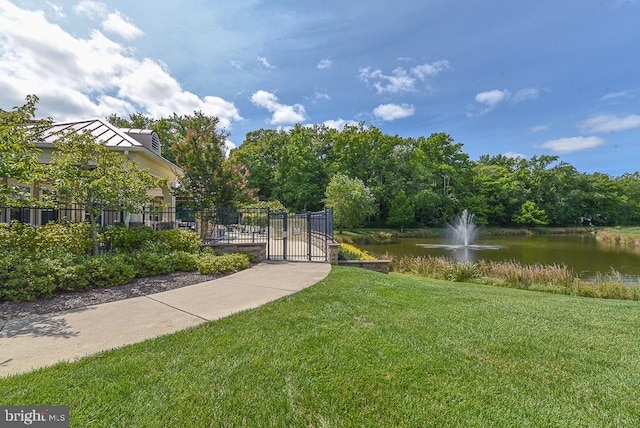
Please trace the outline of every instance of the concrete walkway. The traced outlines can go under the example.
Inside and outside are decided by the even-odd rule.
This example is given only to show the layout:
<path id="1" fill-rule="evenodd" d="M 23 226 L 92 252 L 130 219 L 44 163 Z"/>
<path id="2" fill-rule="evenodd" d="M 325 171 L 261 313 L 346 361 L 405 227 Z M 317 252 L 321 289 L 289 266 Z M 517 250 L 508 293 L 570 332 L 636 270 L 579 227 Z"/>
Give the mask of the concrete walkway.
<path id="1" fill-rule="evenodd" d="M 244 310 L 257 307 L 315 284 L 327 276 L 332 266 L 326 263 L 286 262 L 263 262 L 249 269 L 219 279 L 155 294 L 66 311 L 11 320 L 0 326 L 0 377 L 21 373 L 63 361 L 75 361 L 85 356 L 171 333 Z"/>

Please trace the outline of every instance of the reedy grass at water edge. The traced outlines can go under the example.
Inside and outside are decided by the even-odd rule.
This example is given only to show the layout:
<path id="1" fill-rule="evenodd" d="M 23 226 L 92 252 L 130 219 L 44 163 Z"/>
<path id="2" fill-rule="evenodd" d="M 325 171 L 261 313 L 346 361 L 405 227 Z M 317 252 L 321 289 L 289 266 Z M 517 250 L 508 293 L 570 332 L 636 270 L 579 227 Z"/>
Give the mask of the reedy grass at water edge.
<path id="1" fill-rule="evenodd" d="M 597 426 L 637 426 L 640 422 L 640 404 L 637 393 L 640 388 L 640 308 L 636 302 L 587 299 L 472 284 L 446 282 L 396 274 L 383 275 L 352 268 L 335 267 L 328 278 L 313 287 L 258 308 L 181 332 L 66 364 L 0 380 L 0 405 L 49 404 L 70 404 L 71 426 L 205 427 L 212 426 L 398 427 L 453 426 L 477 427 L 551 426 L 574 427 Z"/>
<path id="2" fill-rule="evenodd" d="M 391 270 L 402 273 L 408 273 L 426 277 L 458 282 L 472 282 L 507 287 L 551 292 L 555 293 L 588 297 L 630 300 L 640 300 L 640 284 L 629 284 L 625 283 L 620 273 L 612 270 L 609 274 L 599 275 L 591 281 L 586 281 L 579 278 L 565 266 L 559 265 L 523 264 L 513 261 L 501 262 L 480 260 L 479 262 L 459 262 L 446 257 L 421 256 L 404 256 L 392 258 Z"/>

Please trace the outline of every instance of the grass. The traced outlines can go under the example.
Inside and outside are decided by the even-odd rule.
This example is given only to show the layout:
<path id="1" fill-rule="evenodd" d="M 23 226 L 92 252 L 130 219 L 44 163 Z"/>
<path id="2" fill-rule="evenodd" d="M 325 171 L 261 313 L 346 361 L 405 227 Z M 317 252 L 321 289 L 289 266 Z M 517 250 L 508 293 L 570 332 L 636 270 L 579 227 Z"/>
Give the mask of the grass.
<path id="1" fill-rule="evenodd" d="M 615 228 L 607 228 L 599 231 L 597 235 L 597 239 L 602 242 L 613 245 L 617 245 L 637 248 L 640 247 L 640 227 L 617 227 Z"/>
<path id="2" fill-rule="evenodd" d="M 640 422 L 640 340 L 640 306 L 637 302 L 591 299 L 472 284 L 428 280 L 406 275 L 383 275 L 353 268 L 335 267 L 327 279 L 313 287 L 258 308 L 178 333 L 23 375 L 0 379 L 0 405 L 70 404 L 71 426 L 142 426 L 146 427 L 265 426 L 347 427 L 352 426 L 466 426 L 520 427 L 525 426 L 638 426 Z"/>
<path id="3" fill-rule="evenodd" d="M 428 278 L 441 279 L 457 282 L 469 282 L 513 288 L 541 291 L 587 297 L 640 301 L 640 283 L 631 283 L 625 282 L 623 275 L 614 270 L 606 274 L 597 275 L 594 279 L 589 281 L 581 279 L 565 266 L 561 265 L 524 264 L 513 261 L 497 261 L 459 262 L 448 257 L 418 256 L 392 257 L 391 270 L 396 272 L 416 275 Z"/>

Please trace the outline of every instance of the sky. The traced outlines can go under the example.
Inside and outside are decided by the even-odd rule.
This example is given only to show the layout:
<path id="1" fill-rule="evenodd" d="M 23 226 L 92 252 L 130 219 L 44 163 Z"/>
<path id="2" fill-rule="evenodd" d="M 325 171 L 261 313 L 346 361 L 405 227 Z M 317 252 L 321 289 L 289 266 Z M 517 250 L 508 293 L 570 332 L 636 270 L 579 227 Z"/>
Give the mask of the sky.
<path id="1" fill-rule="evenodd" d="M 92 0 L 0 0 L 0 108 L 7 110 L 23 104 L 28 93 L 39 96 L 38 116 L 67 121 L 141 112 L 155 118 L 200 111 L 219 118 L 219 125 L 229 133 L 229 145 L 240 146 L 247 132 L 263 129 L 288 129 L 297 124 L 322 124 L 340 129 L 346 124 L 363 122 L 393 136 L 418 137 L 445 131 L 474 161 L 482 155 L 531 156 L 554 155 L 585 173 L 599 172 L 615 176 L 640 171 L 640 0 L 542 0 L 523 2 L 508 0 L 323 0 L 187 0 L 183 1 L 131 0 L 96 1 Z"/>

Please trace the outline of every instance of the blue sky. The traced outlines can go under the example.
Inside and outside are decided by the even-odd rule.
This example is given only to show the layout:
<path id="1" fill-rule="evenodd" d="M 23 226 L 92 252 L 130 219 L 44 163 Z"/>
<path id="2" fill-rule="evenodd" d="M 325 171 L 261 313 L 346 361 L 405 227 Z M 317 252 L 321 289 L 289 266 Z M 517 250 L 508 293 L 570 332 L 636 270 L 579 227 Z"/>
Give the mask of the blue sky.
<path id="1" fill-rule="evenodd" d="M 297 123 L 338 126 L 363 121 L 388 133 L 410 138 L 437 132 L 448 132 L 474 160 L 483 154 L 516 156 L 555 155 L 582 171 L 618 175 L 640 169 L 640 0 L 540 0 L 535 2 L 427 0 L 360 1 L 196 0 L 182 2 L 149 0 L 75 1 L 0 0 L 0 109 L 22 104 L 27 93 L 40 96 L 39 114 L 59 121 L 140 112 L 156 117 L 200 111 L 219 117 L 233 144 L 241 144 L 247 132 L 262 128 L 285 129 Z"/>

